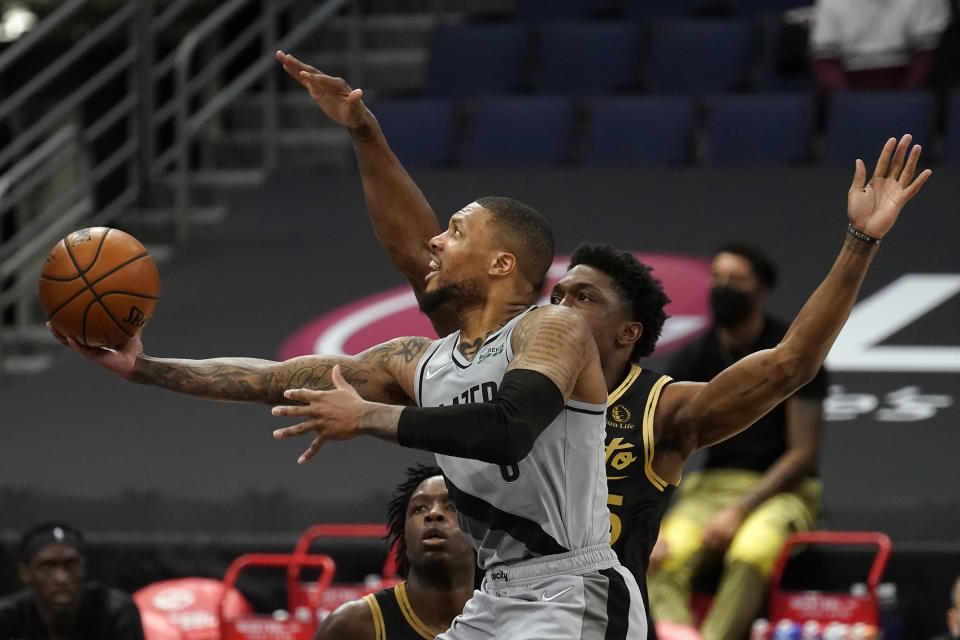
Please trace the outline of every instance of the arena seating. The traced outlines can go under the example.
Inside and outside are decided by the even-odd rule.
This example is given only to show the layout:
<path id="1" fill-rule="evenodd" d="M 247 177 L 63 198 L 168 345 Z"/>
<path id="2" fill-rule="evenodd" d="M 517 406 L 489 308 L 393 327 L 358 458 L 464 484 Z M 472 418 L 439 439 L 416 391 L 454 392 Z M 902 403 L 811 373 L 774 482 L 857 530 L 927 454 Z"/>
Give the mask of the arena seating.
<path id="1" fill-rule="evenodd" d="M 808 159 L 813 125 L 813 106 L 811 96 L 807 94 L 737 94 L 711 97 L 707 104 L 705 161 L 713 163 L 740 164 L 754 162 L 798 162 Z"/>

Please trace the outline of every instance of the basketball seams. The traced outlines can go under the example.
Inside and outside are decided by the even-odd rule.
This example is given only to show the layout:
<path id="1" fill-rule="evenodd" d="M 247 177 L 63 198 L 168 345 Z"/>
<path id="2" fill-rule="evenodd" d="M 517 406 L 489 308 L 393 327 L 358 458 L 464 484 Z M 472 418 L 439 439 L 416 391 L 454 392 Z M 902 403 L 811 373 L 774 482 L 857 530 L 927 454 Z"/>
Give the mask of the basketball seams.
<path id="1" fill-rule="evenodd" d="M 86 278 L 86 271 L 81 271 L 78 263 L 75 258 L 67 247 L 66 238 L 63 242 L 69 256 L 77 272 L 77 275 L 67 280 L 61 280 L 41 275 L 41 279 L 46 278 L 53 281 L 67 282 L 79 278 L 83 281 L 86 286 L 66 300 L 49 314 L 48 320 L 52 320 L 53 316 L 84 292 L 85 290 L 89 289 L 94 297 L 94 301 L 98 301 L 100 296 L 93 286 L 97 284 L 112 274 L 134 262 L 145 257 L 149 257 L 149 253 L 145 252 L 137 255 L 107 272 L 91 283 Z M 94 266 L 99 256 L 100 248 L 98 248 L 96 256 L 87 271 Z"/>
<path id="2" fill-rule="evenodd" d="M 116 326 L 129 338 L 133 336 L 133 334 L 126 330 L 114 316 L 111 311 L 103 302 L 98 295 L 96 300 Z"/>
<path id="3" fill-rule="evenodd" d="M 100 343 L 101 339 L 114 340 L 113 335 L 117 329 L 126 340 L 138 334 L 138 329 L 129 330 L 120 320 L 125 316 L 115 313 L 111 306 L 119 304 L 118 311 L 126 312 L 125 308 L 136 309 L 138 299 L 145 308 L 151 309 L 159 299 L 159 290 L 155 291 L 156 295 L 151 295 L 149 283 L 156 285 L 156 266 L 143 246 L 139 247 L 142 252 L 124 259 L 122 263 L 115 265 L 115 260 L 130 249 L 135 249 L 136 238 L 133 247 L 125 242 L 126 234 L 119 232 L 112 237 L 120 236 L 119 255 L 106 245 L 106 241 L 114 229 L 106 228 L 100 238 L 88 260 L 89 244 L 81 254 L 73 253 L 70 239 L 74 233 L 62 239 L 62 248 L 75 272 L 72 276 L 40 274 L 41 285 L 41 295 L 45 290 L 52 294 L 59 289 L 56 283 L 72 285 L 65 291 L 61 289 L 57 297 L 65 293 L 70 296 L 55 307 L 49 315 L 51 320 L 69 313 L 68 323 L 80 330 L 80 340 L 85 344 Z M 128 266 L 147 257 L 151 262 L 140 265 L 128 276 L 124 271 Z M 96 267 L 104 256 L 111 265 L 107 264 L 108 271 Z M 95 304 L 101 309 L 100 315 L 89 317 Z M 125 296 L 127 300 L 113 301 L 109 300 L 110 296 Z M 147 285 L 148 292 L 135 291 L 142 284 Z M 88 289 L 91 295 L 86 301 L 80 300 Z M 111 279 L 121 278 L 112 285 L 103 281 Z M 81 268 L 79 261 L 82 256 L 86 264 L 86 268 Z M 89 336 L 89 332 L 96 332 L 96 336 Z M 113 287 L 103 292 L 104 286 Z M 64 263 L 60 271 L 69 266 Z M 79 286 L 79 291 L 69 292 Z M 110 328 L 111 323 L 116 329 Z"/>
<path id="4" fill-rule="evenodd" d="M 111 295 L 125 295 L 138 298 L 149 300 L 157 300 L 160 298 L 157 296 L 152 296 L 144 294 L 132 292 L 121 290 L 111 290 L 100 294 L 99 295 L 100 298 L 104 298 Z"/>

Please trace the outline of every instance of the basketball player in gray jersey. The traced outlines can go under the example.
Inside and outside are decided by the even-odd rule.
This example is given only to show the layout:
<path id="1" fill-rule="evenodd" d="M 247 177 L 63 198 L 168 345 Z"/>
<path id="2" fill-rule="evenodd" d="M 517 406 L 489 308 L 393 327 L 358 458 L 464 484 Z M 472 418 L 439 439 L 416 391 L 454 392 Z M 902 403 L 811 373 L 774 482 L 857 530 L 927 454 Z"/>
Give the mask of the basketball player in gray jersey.
<path id="1" fill-rule="evenodd" d="M 782 374 L 770 372 L 783 352 L 794 350 L 796 367 L 820 366 L 828 346 L 808 341 L 810 334 L 799 317 L 785 342 L 765 358 L 747 358 L 709 384 L 673 381 L 670 377 L 640 366 L 641 359 L 652 352 L 666 317 L 663 308 L 669 301 L 648 268 L 627 252 L 600 245 L 580 245 L 572 256 L 570 269 L 554 287 L 550 301 L 575 309 L 587 319 L 597 344 L 608 389 L 607 453 L 611 542 L 621 561 L 635 576 L 645 596 L 646 572 L 661 519 L 687 460 L 693 452 L 737 434 L 769 410 L 772 395 L 785 399 L 791 390 L 771 386 Z M 280 51 L 276 57 L 290 75 L 300 82 L 326 114 L 350 132 L 358 161 L 367 206 L 375 232 L 396 267 L 407 277 L 419 299 L 423 295 L 427 240 L 439 230 L 428 202 L 393 155 L 373 115 L 363 105 L 361 90 L 352 90 L 342 79 L 330 77 Z M 884 178 L 893 146 L 889 142 L 868 186 L 865 182 L 865 169 L 859 164 L 847 203 L 851 221 L 861 220 L 861 212 L 888 198 L 901 208 L 926 178 L 922 175 L 911 185 L 912 170 L 900 173 L 908 142 L 906 138 L 897 149 L 890 180 Z M 738 511 L 742 518 L 752 518 L 751 509 L 790 487 L 805 470 L 805 456 L 796 455 L 784 461 Z M 449 308 L 431 308 L 430 318 L 440 336 L 455 330 L 457 317 Z M 717 403 L 715 392 L 732 385 L 752 390 Z M 852 250 L 865 241 L 850 229 L 848 241 Z M 842 322 L 846 311 L 841 316 L 819 315 L 823 323 Z M 814 438 L 803 435 L 803 451 L 815 450 Z M 635 415 L 636 426 L 623 424 L 623 415 Z M 479 345 L 460 345 L 473 350 Z"/>
<path id="2" fill-rule="evenodd" d="M 519 640 L 625 638 L 643 640 L 648 624 L 637 583 L 610 548 L 603 455 L 604 412 L 607 393 L 596 346 L 583 316 L 562 306 L 534 307 L 554 254 L 552 232 L 540 213 L 514 199 L 489 197 L 472 202 L 451 217 L 447 229 L 431 239 L 423 306 L 451 304 L 460 320 L 459 330 L 445 339 L 399 338 L 353 356 L 307 356 L 283 362 L 228 358 L 198 360 L 148 358 L 136 337 L 117 351 L 86 348 L 58 335 L 69 346 L 130 381 L 214 399 L 259 401 L 275 405 L 274 416 L 303 416 L 307 421 L 275 432 L 277 438 L 317 432 L 300 461 L 313 457 L 325 442 L 369 435 L 436 453 L 468 539 L 475 544 L 486 579 L 451 627 L 439 637 L 448 640 L 507 638 Z"/>

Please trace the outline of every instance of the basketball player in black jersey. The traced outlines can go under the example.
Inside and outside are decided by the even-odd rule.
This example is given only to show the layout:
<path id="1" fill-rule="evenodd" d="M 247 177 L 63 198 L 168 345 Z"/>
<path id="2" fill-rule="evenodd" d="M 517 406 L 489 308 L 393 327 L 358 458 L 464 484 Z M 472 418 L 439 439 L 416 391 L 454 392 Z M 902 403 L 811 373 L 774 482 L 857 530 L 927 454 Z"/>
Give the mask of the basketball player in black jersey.
<path id="1" fill-rule="evenodd" d="M 791 368 L 818 370 L 844 320 L 837 318 L 822 325 L 824 343 L 819 345 L 797 338 L 810 329 L 810 313 L 823 313 L 833 294 L 819 290 L 804 308 L 779 347 L 739 361 L 709 383 L 675 382 L 668 376 L 640 367 L 640 360 L 652 353 L 667 316 L 663 310 L 669 300 L 648 268 L 627 252 L 601 245 L 581 245 L 572 256 L 570 269 L 551 291 L 550 302 L 575 309 L 587 319 L 597 345 L 608 393 L 606 457 L 612 544 L 621 561 L 636 577 L 647 604 L 645 575 L 662 518 L 686 462 L 693 452 L 739 433 L 796 390 L 797 386 L 774 382 Z M 377 236 L 396 268 L 409 280 L 419 301 L 423 295 L 428 240 L 440 229 L 430 205 L 389 148 L 376 120 L 362 102 L 362 91 L 350 88 L 343 79 L 331 77 L 281 51 L 276 54 L 287 73 L 302 84 L 326 115 L 349 130 L 360 169 L 366 203 Z M 912 185 L 913 169 L 900 174 L 910 141 L 906 136 L 898 145 L 888 140 L 868 186 L 864 166 L 859 160 L 848 199 L 851 228 L 841 254 L 874 252 L 878 244 L 862 237 L 859 216 L 877 206 L 884 193 L 909 186 L 910 191 L 894 196 L 903 206 L 929 174 L 921 174 Z M 452 309 L 439 307 L 427 314 L 440 337 L 455 329 L 457 321 Z M 895 147 L 892 178 L 884 180 Z M 804 342 L 802 349 L 784 358 L 798 342 Z M 460 347 L 480 348 L 481 342 Z"/>
<path id="2" fill-rule="evenodd" d="M 455 511 L 438 467 L 419 465 L 408 470 L 406 480 L 397 486 L 387 509 L 388 537 L 391 547 L 396 544 L 399 572 L 405 581 L 341 606 L 324 620 L 314 640 L 431 640 L 447 628 L 474 592 L 476 560 L 472 548 L 459 530 Z"/>

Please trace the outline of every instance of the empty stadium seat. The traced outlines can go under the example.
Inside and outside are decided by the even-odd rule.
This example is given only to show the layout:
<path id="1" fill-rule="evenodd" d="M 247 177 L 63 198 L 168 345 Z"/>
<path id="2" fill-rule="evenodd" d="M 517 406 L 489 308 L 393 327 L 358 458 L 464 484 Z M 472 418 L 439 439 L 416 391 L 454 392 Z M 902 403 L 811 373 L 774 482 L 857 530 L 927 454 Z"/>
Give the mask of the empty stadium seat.
<path id="1" fill-rule="evenodd" d="M 536 22 L 562 20 L 572 20 L 585 19 L 615 11 L 615 0 L 516 0 L 515 18 L 525 22 Z"/>
<path id="2" fill-rule="evenodd" d="M 474 106 L 471 130 L 464 156 L 464 162 L 470 165 L 491 166 L 548 164 L 567 159 L 569 151 L 574 111 L 572 99 L 563 97 L 505 97 L 479 99 Z"/>
<path id="3" fill-rule="evenodd" d="M 626 12 L 629 17 L 636 22 L 643 23 L 663 18 L 679 18 L 696 17 L 703 12 L 711 10 L 721 4 L 718 0 L 626 0 Z"/>
<path id="4" fill-rule="evenodd" d="M 637 26 L 629 21 L 609 22 L 569 22 L 546 25 L 541 31 L 538 48 L 538 71 L 536 75 L 535 90 L 541 93 L 558 93 L 591 94 L 610 92 L 629 86 L 634 80 L 638 56 L 638 43 L 639 35 Z"/>
<path id="5" fill-rule="evenodd" d="M 759 48 L 759 71 L 757 79 L 757 89 L 763 91 L 808 91 L 813 89 L 813 78 L 810 67 L 807 49 L 808 32 L 803 26 L 785 24 L 782 13 L 760 15 L 755 22 L 762 27 L 762 44 Z"/>
<path id="6" fill-rule="evenodd" d="M 809 153 L 813 119 L 812 97 L 808 94 L 745 94 L 713 97 L 709 100 L 706 133 L 706 160 L 716 163 L 740 164 L 801 161 L 807 159 Z"/>
<path id="7" fill-rule="evenodd" d="M 451 160 L 454 152 L 456 124 L 456 113 L 454 101 L 447 99 L 414 99 L 410 100 L 389 100 L 379 101 L 370 105 L 393 151 L 405 166 L 421 166 L 444 163 Z"/>
<path id="8" fill-rule="evenodd" d="M 947 110 L 947 117 L 944 156 L 946 162 L 954 164 L 960 164 L 960 89 L 953 91 L 948 98 L 946 106 Z"/>
<path id="9" fill-rule="evenodd" d="M 652 93 L 699 94 L 718 93 L 742 87 L 747 83 L 753 38 L 751 23 L 745 20 L 677 20 L 661 21 L 654 24 L 651 31 L 651 49 L 647 77 L 647 86 Z"/>
<path id="10" fill-rule="evenodd" d="M 914 142 L 928 147 L 932 133 L 934 105 L 933 94 L 925 92 L 840 92 L 830 98 L 823 158 L 824 163 L 848 163 L 859 157 L 870 165 L 879 154 L 883 143 L 889 137 L 899 137 L 906 133 L 912 134 Z"/>
<path id="11" fill-rule="evenodd" d="M 584 164 L 599 166 L 662 163 L 688 160 L 690 156 L 691 139 L 694 125 L 694 103 L 692 98 L 656 96 L 604 97 L 591 102 L 585 153 Z"/>
<path id="12" fill-rule="evenodd" d="M 431 95 L 470 95 L 506 92 L 522 87 L 526 79 L 528 37 L 526 29 L 522 24 L 509 23 L 503 24 L 448 26 L 438 28 L 432 33 L 426 83 L 426 92 Z"/>
<path id="13" fill-rule="evenodd" d="M 791 9 L 814 5 L 813 0 L 732 0 L 733 7 L 737 14 L 743 16 L 749 16 L 764 13 L 781 13 Z"/>

